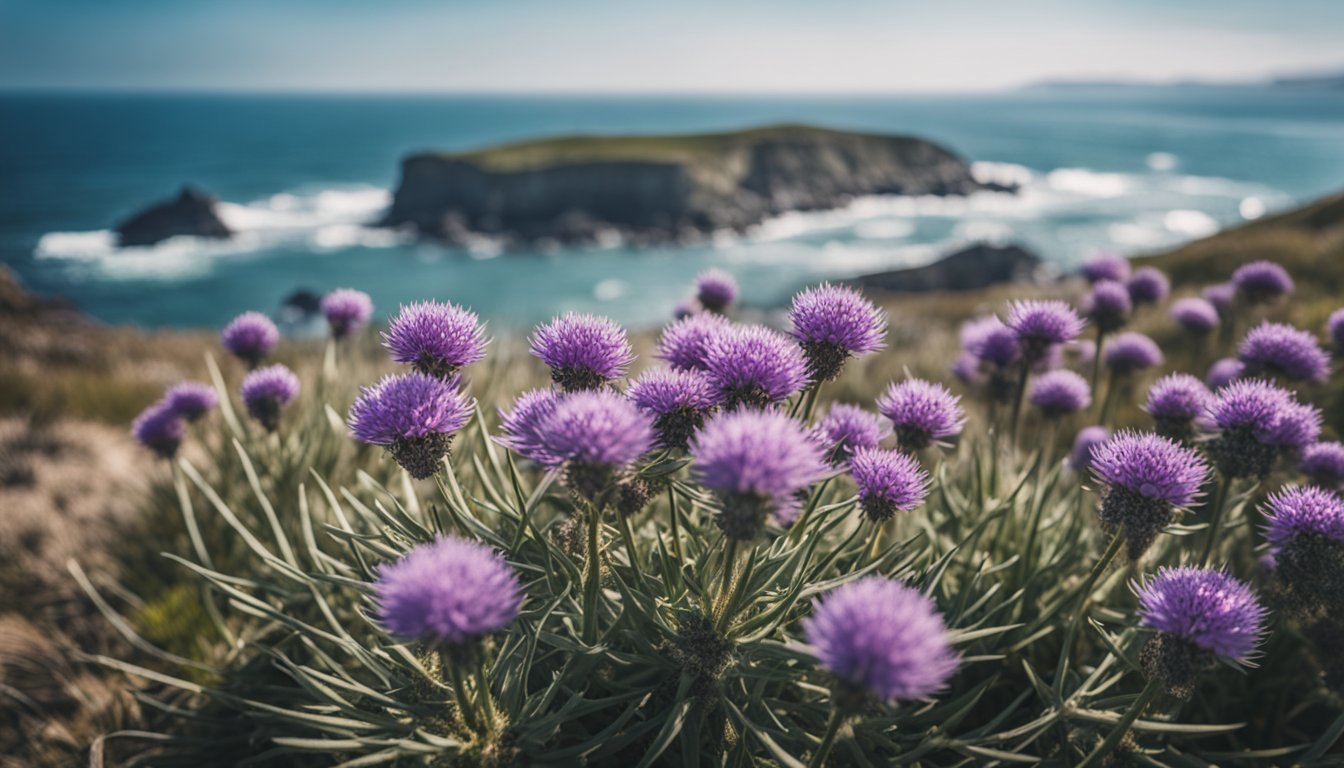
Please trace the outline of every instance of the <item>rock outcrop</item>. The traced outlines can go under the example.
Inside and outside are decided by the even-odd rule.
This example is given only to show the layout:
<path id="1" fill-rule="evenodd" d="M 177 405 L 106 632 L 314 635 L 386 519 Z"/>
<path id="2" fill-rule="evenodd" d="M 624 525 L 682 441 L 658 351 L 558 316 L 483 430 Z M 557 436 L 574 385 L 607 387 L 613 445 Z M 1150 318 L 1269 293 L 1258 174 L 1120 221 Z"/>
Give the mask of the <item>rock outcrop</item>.
<path id="1" fill-rule="evenodd" d="M 851 281 L 863 289 L 892 292 L 962 291 L 979 289 L 996 284 L 1032 279 L 1041 262 L 1038 256 L 1015 244 L 1001 246 L 979 243 L 953 253 L 933 263 L 919 267 L 895 270 L 863 276 Z"/>
<path id="2" fill-rule="evenodd" d="M 601 240 L 614 235 L 632 243 L 698 240 L 717 230 L 743 230 L 783 211 L 833 208 L 863 194 L 960 195 L 988 188 L 974 179 L 966 162 L 948 150 L 920 138 L 868 134 L 786 125 L 722 134 L 667 136 L 570 137 L 506 145 L 463 154 L 419 153 L 403 159 L 401 180 L 383 224 L 410 227 L 423 236 L 459 244 L 477 235 L 495 236 L 510 244 L 543 241 L 571 243 Z"/>
<path id="3" fill-rule="evenodd" d="M 230 237 L 233 233 L 217 214 L 215 198 L 189 186 L 184 186 L 175 198 L 154 204 L 130 217 L 115 227 L 121 247 L 152 245 L 175 236 L 190 236 L 221 239 Z"/>

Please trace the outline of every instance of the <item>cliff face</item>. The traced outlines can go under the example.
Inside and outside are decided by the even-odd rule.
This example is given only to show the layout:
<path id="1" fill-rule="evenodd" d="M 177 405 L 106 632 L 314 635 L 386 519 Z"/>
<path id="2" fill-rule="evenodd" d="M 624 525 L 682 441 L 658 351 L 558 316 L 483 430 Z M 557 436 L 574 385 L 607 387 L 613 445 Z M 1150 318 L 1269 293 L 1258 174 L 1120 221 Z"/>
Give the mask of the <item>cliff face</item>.
<path id="1" fill-rule="evenodd" d="M 460 155 L 415 154 L 402 161 L 402 178 L 384 223 L 389 226 L 411 226 L 424 236 L 460 243 L 476 232 L 522 242 L 550 239 L 581 243 L 613 232 L 635 242 L 661 242 L 696 239 L 719 229 L 741 230 L 782 211 L 833 208 L 856 196 L 874 194 L 965 194 L 981 188 L 962 159 L 935 144 L 908 137 L 862 134 L 795 126 L 785 126 L 726 134 L 656 137 L 574 137 L 511 145 Z"/>

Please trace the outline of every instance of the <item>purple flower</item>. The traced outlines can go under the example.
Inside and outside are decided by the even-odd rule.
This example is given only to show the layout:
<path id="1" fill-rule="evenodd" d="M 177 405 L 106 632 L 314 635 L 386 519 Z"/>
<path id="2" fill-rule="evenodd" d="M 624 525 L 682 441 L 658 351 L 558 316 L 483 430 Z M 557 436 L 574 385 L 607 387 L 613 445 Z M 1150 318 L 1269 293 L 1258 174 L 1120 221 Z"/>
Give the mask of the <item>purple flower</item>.
<path id="1" fill-rule="evenodd" d="M 1082 472 L 1090 469 L 1093 461 L 1094 448 L 1110 439 L 1110 432 L 1103 426 L 1090 426 L 1082 429 L 1076 435 L 1068 461 L 1068 466 L 1076 472 Z"/>
<path id="2" fill-rule="evenodd" d="M 679 300 L 674 307 L 672 313 L 674 320 L 680 320 L 693 315 L 701 311 L 702 309 L 694 298 Z"/>
<path id="3" fill-rule="evenodd" d="M 1213 362 L 1205 376 L 1205 382 L 1212 390 L 1218 390 L 1237 380 L 1243 375 L 1245 366 L 1241 361 L 1234 358 L 1223 358 Z"/>
<path id="4" fill-rule="evenodd" d="M 554 462 L 569 462 L 618 470 L 634 462 L 653 447 L 654 437 L 651 420 L 627 398 L 610 390 L 573 392 L 560 397 L 551 413 L 540 426 L 539 432 L 543 450 Z"/>
<path id="5" fill-rule="evenodd" d="M 1250 659 L 1261 637 L 1266 613 L 1249 587 L 1222 571 L 1192 567 L 1163 568 L 1138 589 L 1140 623 L 1161 633 L 1187 642 L 1228 662 L 1245 663 Z"/>
<path id="6" fill-rule="evenodd" d="M 1280 558 L 1284 546 L 1297 537 L 1319 537 L 1344 544 L 1344 501 L 1335 492 L 1314 486 L 1290 486 L 1268 497 L 1265 509 L 1266 518 L 1265 537 L 1271 543 L 1270 551 L 1276 558 Z"/>
<path id="7" fill-rule="evenodd" d="M 537 328 L 531 342 L 531 353 L 550 367 L 552 380 L 565 391 L 592 390 L 624 374 L 627 367 L 634 357 L 625 330 L 609 318 L 570 312 Z"/>
<path id="8" fill-rule="evenodd" d="M 1090 385 L 1081 375 L 1066 369 L 1058 369 L 1040 375 L 1034 380 L 1030 394 L 1030 402 L 1042 411 L 1047 418 L 1056 419 L 1066 415 L 1087 409 L 1091 403 Z"/>
<path id="9" fill-rule="evenodd" d="M 726 271 L 714 267 L 699 274 L 696 279 L 697 298 L 701 306 L 710 312 L 721 313 L 725 311 L 737 297 L 738 291 L 738 286 L 734 277 Z"/>
<path id="10" fill-rule="evenodd" d="M 1293 381 L 1324 381 L 1329 371 L 1329 355 L 1319 347 L 1315 338 L 1312 334 L 1281 323 L 1264 322 L 1249 331 L 1239 347 L 1239 358 L 1244 365 L 1246 376 L 1274 376 Z"/>
<path id="11" fill-rule="evenodd" d="M 1206 414 L 1207 421 L 1220 432 L 1217 438 L 1208 444 L 1209 452 L 1224 475 L 1231 478 L 1266 476 L 1289 443 L 1297 442 L 1299 449 L 1316 440 L 1311 427 L 1315 425 L 1315 434 L 1319 434 L 1319 421 L 1313 421 L 1309 412 L 1303 410 L 1293 394 L 1262 380 L 1242 379 L 1231 383 L 1216 392 Z"/>
<path id="12" fill-rule="evenodd" d="M 957 435 L 961 432 L 965 419 L 957 397 L 942 385 L 918 379 L 909 379 L 891 385 L 877 403 L 877 409 L 893 423 L 898 443 L 902 450 L 911 452 L 921 450 L 934 442 Z"/>
<path id="13" fill-rule="evenodd" d="M 692 440 L 690 452 L 694 460 L 694 474 L 698 482 L 718 495 L 723 505 L 715 521 L 729 539 L 750 539 L 760 532 L 769 514 L 788 515 L 796 505 L 795 495 L 825 475 L 828 471 L 821 445 L 807 434 L 802 424 L 776 410 L 763 411 L 746 408 L 713 416 Z"/>
<path id="14" fill-rule="evenodd" d="M 890 432 L 889 428 L 874 414 L 856 405 L 836 402 L 819 422 L 816 431 L 827 451 L 827 455 L 832 464 L 842 464 L 859 449 L 876 448 Z"/>
<path id="15" fill-rule="evenodd" d="M 1016 364 L 1021 359 L 1021 349 L 1016 332 L 1003 323 L 998 317 L 991 315 L 969 321 L 962 326 L 961 337 L 963 349 L 980 361 L 995 368 L 1004 369 Z"/>
<path id="16" fill-rule="evenodd" d="M 706 417 L 718 404 L 718 392 L 702 371 L 653 369 L 644 372 L 629 385 L 628 396 L 639 409 L 651 417 L 661 445 L 671 448 L 685 449 L 691 436 L 702 426 Z"/>
<path id="17" fill-rule="evenodd" d="M 211 385 L 200 382 L 184 381 L 171 386 L 165 394 L 164 401 L 174 413 L 189 421 L 194 421 L 218 405 L 218 396 L 216 390 Z"/>
<path id="18" fill-rule="evenodd" d="M 1128 321 L 1133 309 L 1130 291 L 1121 283 L 1110 280 L 1102 280 L 1095 283 L 1083 303 L 1083 314 L 1104 332 L 1113 331 L 1121 327 Z"/>
<path id="19" fill-rule="evenodd" d="M 280 337 L 279 331 L 271 320 L 261 313 L 249 311 L 239 315 L 225 327 L 221 334 L 221 342 L 226 349 L 252 367 L 257 366 L 265 358 L 278 342 Z"/>
<path id="20" fill-rule="evenodd" d="M 131 431 L 135 440 L 164 459 L 172 459 L 185 436 L 186 430 L 186 423 L 182 416 L 174 410 L 168 402 L 161 400 L 142 411 L 133 422 Z"/>
<path id="21" fill-rule="evenodd" d="M 1158 434 L 1177 440 L 1188 440 L 1193 436 L 1196 419 L 1203 415 L 1214 397 L 1205 384 L 1195 377 L 1184 373 L 1173 373 L 1159 379 L 1148 390 L 1145 409 L 1154 420 Z"/>
<path id="22" fill-rule="evenodd" d="M 1268 436 L 1268 443 L 1281 449 L 1288 454 L 1296 454 L 1318 441 L 1321 432 L 1323 419 L 1320 411 L 1314 406 L 1293 401 L 1285 406 L 1276 425 Z"/>
<path id="23" fill-rule="evenodd" d="M 1334 349 L 1339 355 L 1344 355 L 1344 309 L 1337 309 L 1329 317 L 1327 321 L 1327 331 Z"/>
<path id="24" fill-rule="evenodd" d="M 897 511 L 907 512 L 923 503 L 929 492 L 929 478 L 914 458 L 904 453 L 872 447 L 855 450 L 849 464 L 849 471 L 858 487 L 860 506 L 870 521 L 879 522 L 891 519 Z"/>
<path id="25" fill-rule="evenodd" d="M 321 309 L 327 320 L 333 337 L 339 339 L 348 337 L 355 334 L 367 324 L 372 315 L 373 305 L 368 294 L 354 289 L 340 288 L 326 294 L 321 301 Z"/>
<path id="26" fill-rule="evenodd" d="M 1231 310 L 1236 296 L 1236 286 L 1229 282 L 1206 287 L 1202 292 L 1202 296 L 1216 309 L 1220 318 L 1226 318 Z"/>
<path id="27" fill-rule="evenodd" d="M 1292 278 L 1282 266 L 1274 262 L 1262 260 L 1248 263 L 1235 270 L 1231 282 L 1240 298 L 1250 304 L 1265 303 L 1293 292 L 1294 286 Z"/>
<path id="28" fill-rule="evenodd" d="M 962 352 L 949 367 L 949 372 L 967 387 L 977 387 L 986 383 L 986 377 L 981 368 L 981 361 L 968 352 Z"/>
<path id="29" fill-rule="evenodd" d="M 277 364 L 251 371 L 244 379 L 241 386 L 241 394 L 249 414 L 269 431 L 275 431 L 278 425 L 281 410 L 299 394 L 300 382 L 297 376 L 285 366 Z"/>
<path id="30" fill-rule="evenodd" d="M 1148 266 L 1137 269 L 1129 279 L 1126 284 L 1131 299 L 1135 305 L 1158 303 L 1166 298 L 1170 291 L 1170 282 L 1166 275 L 1155 267 Z"/>
<path id="31" fill-rule="evenodd" d="M 382 336 L 384 345 L 396 362 L 412 365 L 418 371 L 447 380 L 463 368 L 484 358 L 486 342 L 483 329 L 476 314 L 457 305 L 428 301 L 403 306 L 397 316 L 392 319 Z"/>
<path id="32" fill-rule="evenodd" d="M 1210 470 L 1198 453 L 1164 437 L 1125 430 L 1093 448 L 1091 472 L 1104 486 L 1100 515 L 1103 524 L 1123 532 L 1131 559 L 1139 558 L 1160 532 L 1165 530 L 1174 516 L 1173 507 L 1188 507 L 1195 499 Z"/>
<path id="33" fill-rule="evenodd" d="M 1215 305 L 1205 299 L 1193 297 L 1187 297 L 1174 301 L 1171 307 L 1171 315 L 1178 325 L 1187 331 L 1196 334 L 1207 334 L 1216 328 L 1220 321 L 1220 315 Z"/>
<path id="34" fill-rule="evenodd" d="M 480 543 L 451 537 L 443 537 L 411 549 L 400 560 L 380 567 L 373 586 L 379 619 L 385 629 L 396 637 L 448 647 L 468 646 L 484 636 L 505 628 L 516 618 L 523 599 L 520 581 L 501 554 Z"/>
<path id="35" fill-rule="evenodd" d="M 1016 333 L 1024 356 L 1028 363 L 1035 363 L 1045 356 L 1049 349 L 1072 340 L 1082 332 L 1085 323 L 1066 302 L 1055 300 L 1030 300 L 1011 302 L 1006 325 Z"/>
<path id="36" fill-rule="evenodd" d="M 804 633 L 822 667 L 833 674 L 841 687 L 836 705 L 847 700 L 861 700 L 863 692 L 885 701 L 929 698 L 943 689 L 959 664 L 944 621 L 931 600 L 913 587 L 879 576 L 868 576 L 835 589 L 815 602 L 812 616 L 804 620 Z"/>
<path id="37" fill-rule="evenodd" d="M 1091 283 L 1095 283 L 1105 280 L 1114 281 L 1123 283 L 1129 278 L 1131 269 L 1128 259 L 1122 255 L 1111 253 L 1102 253 L 1085 262 L 1081 271 L 1083 276 Z"/>
<path id="38" fill-rule="evenodd" d="M 1127 375 L 1158 365 L 1163 361 L 1161 350 L 1151 338 L 1138 332 L 1128 332 L 1117 335 L 1104 349 L 1104 362 L 1114 374 Z"/>
<path id="39" fill-rule="evenodd" d="M 1321 487 L 1337 489 L 1344 483 L 1344 445 L 1339 442 L 1320 442 L 1304 448 L 1298 463 L 1298 469 L 1314 484 Z"/>
<path id="40" fill-rule="evenodd" d="M 562 462 L 547 454 L 544 448 L 542 437 L 542 427 L 553 412 L 560 396 L 552 389 L 535 389 L 522 394 L 514 401 L 513 408 L 507 412 L 501 411 L 501 430 L 503 434 L 497 441 L 526 458 L 543 465 L 552 466 Z"/>
<path id="41" fill-rule="evenodd" d="M 851 357 L 864 355 L 883 348 L 887 325 L 885 314 L 852 288 L 825 284 L 798 294 L 793 299 L 790 314 L 793 335 L 805 352 L 811 376 L 816 381 L 827 381 L 838 375 L 845 362 Z"/>
<path id="42" fill-rule="evenodd" d="M 690 370 L 707 370 L 706 360 L 708 344 L 713 338 L 732 326 L 723 316 L 711 313 L 697 313 L 681 319 L 664 329 L 659 342 L 657 356 L 667 362 L 674 368 Z"/>
<path id="43" fill-rule="evenodd" d="M 713 335 L 706 345 L 705 365 L 710 379 L 719 392 L 725 407 L 734 408 L 744 404 L 761 407 L 781 401 L 801 390 L 807 381 L 807 365 L 801 349 L 789 338 L 771 329 L 758 325 L 730 326 Z"/>
<path id="44" fill-rule="evenodd" d="M 352 436 L 364 443 L 385 446 L 396 461 L 415 478 L 424 479 L 436 473 L 444 456 L 448 454 L 453 434 L 467 423 L 474 409 L 474 401 L 459 390 L 455 381 L 446 381 L 424 373 L 412 373 L 385 377 L 373 387 L 364 387 L 350 410 L 348 421 Z"/>

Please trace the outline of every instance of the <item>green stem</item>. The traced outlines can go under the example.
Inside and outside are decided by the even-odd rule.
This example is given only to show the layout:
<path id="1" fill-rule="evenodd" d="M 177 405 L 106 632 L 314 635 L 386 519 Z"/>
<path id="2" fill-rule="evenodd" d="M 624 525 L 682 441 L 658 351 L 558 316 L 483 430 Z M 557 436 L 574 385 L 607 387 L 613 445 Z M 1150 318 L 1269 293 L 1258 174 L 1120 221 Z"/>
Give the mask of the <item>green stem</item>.
<path id="1" fill-rule="evenodd" d="M 646 586 L 644 573 L 638 561 L 635 539 L 629 516 L 617 512 L 621 525 L 621 532 L 627 552 L 627 559 L 631 568 L 634 572 L 636 580 L 640 582 L 641 586 Z"/>
<path id="2" fill-rule="evenodd" d="M 866 564 L 871 562 L 876 558 L 880 548 L 880 542 L 883 537 L 885 529 L 881 524 L 875 523 L 872 526 L 872 532 L 866 554 L 863 560 L 862 564 Z"/>
<path id="3" fill-rule="evenodd" d="M 601 507 L 596 504 L 590 504 L 587 550 L 587 563 L 585 571 L 584 592 L 583 641 L 589 645 L 593 645 L 597 639 L 598 624 L 597 620 L 598 606 L 600 599 L 600 547 Z"/>
<path id="4" fill-rule="evenodd" d="M 465 682 L 458 667 L 449 657 L 446 653 L 440 652 L 440 664 L 448 674 L 463 721 L 469 730 L 476 732 L 480 730 L 478 714 L 474 705 L 466 690 Z"/>
<path id="5" fill-rule="evenodd" d="M 1026 388 L 1030 372 L 1030 363 L 1024 359 L 1020 365 L 1020 371 L 1016 388 L 1014 404 L 1011 412 L 1010 441 L 1013 447 L 1016 448 L 1022 407 L 1025 400 Z"/>
<path id="6" fill-rule="evenodd" d="M 721 634 L 726 627 L 729 611 L 729 605 L 733 588 L 733 579 L 739 544 L 738 539 L 726 539 L 725 550 L 721 583 L 713 610 L 716 630 Z"/>
<path id="7" fill-rule="evenodd" d="M 1220 477 L 1216 488 L 1211 511 L 1210 525 L 1205 543 L 1200 556 L 1199 562 L 1203 567 L 1208 565 L 1221 535 L 1221 531 L 1225 521 L 1225 507 L 1230 494 L 1230 488 L 1233 482 L 1231 478 Z"/>
<path id="8" fill-rule="evenodd" d="M 485 721 L 484 725 L 486 733 L 494 733 L 496 721 L 493 701 L 484 662 L 484 653 L 478 651 L 475 667 L 475 673 L 477 689 L 476 703 L 479 711 Z"/>
<path id="9" fill-rule="evenodd" d="M 1106 549 L 1089 574 L 1078 594 L 1080 601 L 1074 616 L 1074 621 L 1081 621 L 1081 616 L 1085 611 L 1088 603 L 1088 599 L 1097 582 L 1119 553 L 1124 543 L 1123 531 L 1116 531 Z"/>
<path id="10" fill-rule="evenodd" d="M 1097 402 L 1100 382 L 1100 374 L 1103 348 L 1105 333 L 1098 327 L 1095 345 L 1091 382 L 1091 395 L 1093 402 Z"/>
<path id="11" fill-rule="evenodd" d="M 1159 680 L 1150 680 L 1113 729 L 1099 746 L 1093 750 L 1079 766 L 1079 768 L 1090 768 L 1097 765 L 1117 747 L 1133 723 L 1158 694 L 1162 688 Z"/>
<path id="12" fill-rule="evenodd" d="M 1103 426 L 1107 426 L 1110 421 L 1117 392 L 1121 383 L 1118 375 L 1113 371 L 1108 377 L 1106 393 L 1101 408 L 1098 423 Z"/>
<path id="13" fill-rule="evenodd" d="M 834 743 L 844 719 L 839 709 L 833 706 L 827 724 L 826 729 L 809 763 L 809 768 L 819 768 L 824 765 Z"/>

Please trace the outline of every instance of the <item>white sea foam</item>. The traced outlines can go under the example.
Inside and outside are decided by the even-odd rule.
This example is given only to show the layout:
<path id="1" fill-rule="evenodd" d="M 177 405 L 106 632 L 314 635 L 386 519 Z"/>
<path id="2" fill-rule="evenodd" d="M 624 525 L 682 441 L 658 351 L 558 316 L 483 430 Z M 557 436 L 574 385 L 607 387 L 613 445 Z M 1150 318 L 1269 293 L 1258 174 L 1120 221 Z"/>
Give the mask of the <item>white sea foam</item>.
<path id="1" fill-rule="evenodd" d="M 1148 168 L 1160 172 L 1166 172 L 1174 170 L 1178 166 L 1179 161 L 1176 155 L 1166 152 L 1153 152 L 1147 156 L 1145 162 Z"/>
<path id="2" fill-rule="evenodd" d="M 1096 171 L 1084 168 L 1059 168 L 1046 174 L 1046 183 L 1053 190 L 1090 197 L 1109 198 L 1119 197 L 1131 191 L 1134 186 L 1133 177 L 1126 174 Z"/>
<path id="3" fill-rule="evenodd" d="M 1197 210 L 1180 209 L 1167 212 L 1163 218 L 1164 225 L 1168 231 L 1189 238 L 1196 238 L 1208 236 L 1216 232 L 1219 228 L 1217 221 L 1207 214 Z"/>
<path id="4" fill-rule="evenodd" d="M 1240 215 L 1245 219 L 1250 220 L 1261 218 L 1266 212 L 1266 206 L 1263 200 L 1255 196 L 1249 196 L 1241 200 L 1238 207 Z"/>

